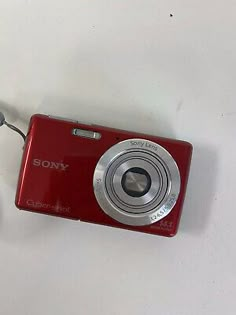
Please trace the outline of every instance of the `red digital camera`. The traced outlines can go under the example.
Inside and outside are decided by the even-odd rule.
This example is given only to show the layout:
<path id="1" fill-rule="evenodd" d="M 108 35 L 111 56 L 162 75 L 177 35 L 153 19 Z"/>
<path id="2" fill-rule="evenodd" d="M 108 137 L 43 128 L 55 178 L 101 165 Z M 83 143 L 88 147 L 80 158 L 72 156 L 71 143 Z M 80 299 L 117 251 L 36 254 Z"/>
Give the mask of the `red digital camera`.
<path id="1" fill-rule="evenodd" d="M 192 151 L 192 145 L 186 142 L 140 134 L 93 125 L 86 125 L 74 120 L 69 120 L 56 117 L 37 114 L 32 116 L 25 144 L 16 195 L 16 206 L 21 209 L 73 219 L 159 235 L 168 236 L 174 236 L 177 231 L 186 189 Z"/>

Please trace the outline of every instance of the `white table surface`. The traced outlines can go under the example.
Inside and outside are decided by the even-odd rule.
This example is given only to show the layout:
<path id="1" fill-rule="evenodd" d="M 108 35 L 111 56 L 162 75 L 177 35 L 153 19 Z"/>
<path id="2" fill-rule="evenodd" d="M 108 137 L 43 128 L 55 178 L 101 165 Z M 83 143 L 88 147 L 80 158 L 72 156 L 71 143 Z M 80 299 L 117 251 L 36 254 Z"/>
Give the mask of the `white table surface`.
<path id="1" fill-rule="evenodd" d="M 236 233 L 235 223 L 236 217 L 235 195 L 236 179 L 236 101 L 235 86 L 236 78 L 235 1 L 154 0 L 98 1 L 76 0 L 0 0 L 0 110 L 4 111 L 7 119 L 26 131 L 29 118 L 35 112 L 52 114 L 94 123 L 190 141 L 195 145 L 190 178 L 179 232 L 176 237 L 171 239 L 40 215 L 17 210 L 14 205 L 14 198 L 22 147 L 22 139 L 3 126 L 0 130 L 0 315 L 69 315 L 73 314 L 120 315 L 157 315 L 235 315 L 236 301 L 235 297 L 236 259 L 235 247 Z"/>

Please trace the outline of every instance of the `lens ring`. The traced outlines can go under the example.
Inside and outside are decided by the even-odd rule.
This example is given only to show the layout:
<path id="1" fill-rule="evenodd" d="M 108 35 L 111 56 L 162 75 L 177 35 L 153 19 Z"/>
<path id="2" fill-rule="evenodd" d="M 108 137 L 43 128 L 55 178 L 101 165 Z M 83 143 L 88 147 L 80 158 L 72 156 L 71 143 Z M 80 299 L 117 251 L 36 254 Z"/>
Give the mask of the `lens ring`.
<path id="1" fill-rule="evenodd" d="M 106 192 L 113 203 L 120 209 L 127 212 L 140 213 L 144 213 L 152 210 L 162 202 L 167 192 L 170 180 L 168 175 L 165 170 L 162 161 L 156 160 L 155 156 L 148 155 L 144 152 L 138 151 L 130 151 L 122 154 L 116 159 L 108 169 L 105 178 L 106 185 L 105 186 Z M 115 189 L 115 185 L 113 185 L 112 180 L 117 169 L 119 169 L 120 165 L 124 164 L 132 159 L 133 154 L 133 161 L 138 161 L 136 166 L 142 166 L 142 167 L 147 169 L 150 174 L 154 175 L 155 170 L 159 174 L 160 178 L 160 193 L 158 187 L 155 186 L 155 177 L 152 176 L 152 184 L 150 193 L 154 193 L 148 203 L 142 202 L 140 205 L 135 198 L 128 198 L 134 201 L 129 204 L 125 203 L 126 198 L 124 195 L 119 198 L 119 194 Z M 149 169 L 141 163 L 146 161 L 153 166 L 153 170 Z M 122 171 L 125 172 L 132 165 L 127 165 L 127 167 Z M 120 188 L 120 192 L 122 193 L 121 184 L 116 187 Z M 156 197 L 154 196 L 156 191 Z M 141 201 L 144 198 L 140 198 Z M 132 166 L 136 165 L 134 163 Z"/>
<path id="2" fill-rule="evenodd" d="M 170 213 L 177 201 L 180 189 L 180 176 L 177 164 L 176 163 L 168 151 L 156 143 L 145 139 L 130 139 L 121 142 L 113 146 L 105 152 L 98 162 L 95 169 L 93 181 L 95 197 L 102 210 L 109 216 L 116 220 L 126 225 L 139 226 L 149 225 L 160 220 Z M 133 159 L 145 157 L 150 162 L 150 166 L 154 164 L 159 171 L 167 182 L 167 186 L 163 188 L 164 194 L 163 198 L 158 204 L 155 198 L 148 204 L 148 211 L 145 212 L 145 207 L 135 206 L 125 208 L 121 203 L 114 202 L 114 190 L 108 188 L 112 185 L 112 175 L 117 168 L 122 164 L 122 158 L 126 159 L 128 153 L 131 157 L 133 154 Z M 111 193 L 113 197 L 111 199 Z"/>
<path id="3" fill-rule="evenodd" d="M 163 183 L 159 169 L 156 168 L 152 165 L 146 161 L 140 158 L 141 159 L 135 158 L 124 162 L 121 166 L 116 169 L 113 176 L 110 179 L 108 173 L 105 179 L 109 179 L 110 184 L 106 185 L 108 194 L 114 189 L 116 195 L 120 198 L 122 202 L 128 206 L 133 207 L 133 212 L 136 212 L 135 209 L 140 207 L 142 208 L 146 207 L 146 204 L 150 204 L 151 201 L 159 194 L 162 189 Z M 133 197 L 126 194 L 123 190 L 121 183 L 121 179 L 124 173 L 132 167 L 140 167 L 147 171 L 150 175 L 151 181 L 151 186 L 149 190 L 145 195 L 138 198 Z M 122 209 L 124 210 L 129 212 L 128 209 Z M 149 209 L 145 210 L 149 212 Z M 123 170 L 119 170 L 123 168 Z M 119 204 L 116 205 L 119 206 Z"/>

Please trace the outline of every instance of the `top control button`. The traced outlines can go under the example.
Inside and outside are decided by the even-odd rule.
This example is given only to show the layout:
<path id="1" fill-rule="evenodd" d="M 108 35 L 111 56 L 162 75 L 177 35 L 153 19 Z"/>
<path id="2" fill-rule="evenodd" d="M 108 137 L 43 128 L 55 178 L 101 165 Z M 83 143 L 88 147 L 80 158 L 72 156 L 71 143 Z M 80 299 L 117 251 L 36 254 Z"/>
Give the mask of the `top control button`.
<path id="1" fill-rule="evenodd" d="M 48 117 L 54 119 L 65 121 L 76 123 L 78 123 L 78 121 L 73 119 L 66 118 L 58 116 L 49 115 Z"/>

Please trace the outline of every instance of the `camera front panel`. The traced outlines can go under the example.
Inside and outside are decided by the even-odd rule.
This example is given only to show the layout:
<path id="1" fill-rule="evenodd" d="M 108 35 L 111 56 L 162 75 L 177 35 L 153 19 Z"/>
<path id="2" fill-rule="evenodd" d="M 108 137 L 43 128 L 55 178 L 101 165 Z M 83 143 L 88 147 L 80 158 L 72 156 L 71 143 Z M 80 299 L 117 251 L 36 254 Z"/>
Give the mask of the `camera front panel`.
<path id="1" fill-rule="evenodd" d="M 68 121 L 51 118 L 45 115 L 34 115 L 31 120 L 23 155 L 16 197 L 16 206 L 21 209 L 48 214 L 116 227 L 167 236 L 173 236 L 177 231 L 187 183 L 192 150 L 192 146 L 186 142 L 145 135 L 93 125 L 86 125 L 73 121 Z M 101 158 L 114 147 L 125 141 L 131 143 L 131 139 L 139 139 L 140 143 L 144 142 L 150 145 L 148 153 L 140 147 L 136 146 L 135 153 L 127 152 L 123 155 L 118 152 L 125 152 L 119 149 L 113 164 L 107 168 L 106 184 L 109 201 L 121 207 L 123 212 L 127 212 L 131 221 L 123 221 L 107 212 L 106 208 L 98 201 L 94 187 L 94 174 Z M 172 160 L 172 167 L 168 168 L 160 155 L 151 150 L 151 146 L 155 146 L 165 151 Z M 155 219 L 156 213 L 152 213 L 153 209 L 162 203 L 164 211 L 165 203 L 169 209 L 162 218 Z M 142 216 L 149 212 L 153 219 L 140 224 L 136 222 L 137 216 Z M 174 187 L 177 198 L 167 201 L 170 190 Z M 170 171 L 174 164 L 178 176 L 171 176 Z M 177 185 L 173 185 L 173 178 L 177 178 Z"/>

